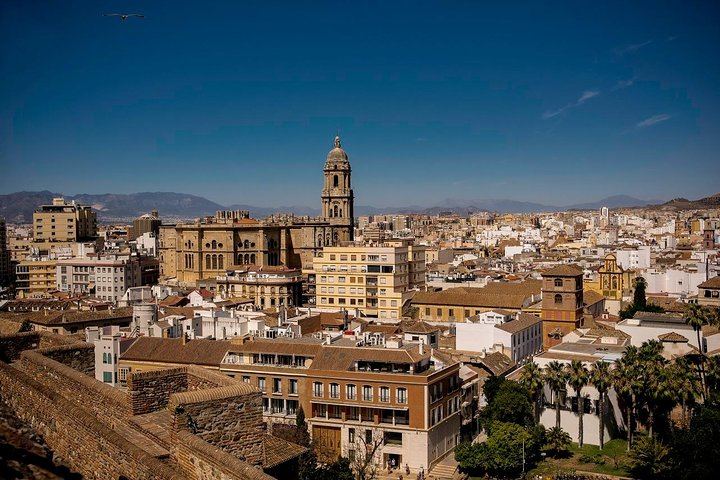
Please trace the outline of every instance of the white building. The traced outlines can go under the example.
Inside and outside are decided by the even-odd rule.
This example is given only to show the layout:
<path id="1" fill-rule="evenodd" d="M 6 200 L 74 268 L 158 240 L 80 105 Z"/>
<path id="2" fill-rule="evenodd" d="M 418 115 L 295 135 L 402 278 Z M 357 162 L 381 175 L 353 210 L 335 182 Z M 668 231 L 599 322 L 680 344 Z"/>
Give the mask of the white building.
<path id="1" fill-rule="evenodd" d="M 650 268 L 650 246 L 642 245 L 636 248 L 628 249 L 620 249 L 615 252 L 617 260 L 617 264 L 625 270 L 633 269 L 638 270 Z"/>
<path id="2" fill-rule="evenodd" d="M 120 382 L 118 375 L 118 362 L 121 352 L 121 343 L 125 339 L 121 333 L 119 326 L 109 326 L 105 327 L 87 327 L 85 333 L 87 342 L 95 345 L 95 379 L 114 387 L 118 386 Z"/>
<path id="3" fill-rule="evenodd" d="M 625 333 L 630 336 L 630 344 L 638 347 L 648 340 L 660 340 L 660 336 L 671 333 L 675 333 L 683 336 L 688 339 L 689 344 L 698 349 L 697 335 L 693 328 L 686 324 L 684 319 L 681 314 L 661 313 L 637 312 L 633 318 L 623 320 L 616 325 L 616 329 Z M 701 343 L 703 338 L 703 333 L 702 330 L 700 333 Z"/>
<path id="4" fill-rule="evenodd" d="M 477 315 L 461 323 L 456 324 L 456 350 L 480 352 L 500 351 L 517 363 L 523 363 L 542 350 L 542 320 L 537 316 L 523 313 L 515 314 L 502 310 L 494 310 Z"/>
<path id="5" fill-rule="evenodd" d="M 88 294 L 94 292 L 96 298 L 110 302 L 118 302 L 125 293 L 128 288 L 140 286 L 142 282 L 140 262 L 138 258 L 133 256 L 115 256 L 61 259 L 57 261 L 56 284 L 57 290 L 74 294 Z"/>

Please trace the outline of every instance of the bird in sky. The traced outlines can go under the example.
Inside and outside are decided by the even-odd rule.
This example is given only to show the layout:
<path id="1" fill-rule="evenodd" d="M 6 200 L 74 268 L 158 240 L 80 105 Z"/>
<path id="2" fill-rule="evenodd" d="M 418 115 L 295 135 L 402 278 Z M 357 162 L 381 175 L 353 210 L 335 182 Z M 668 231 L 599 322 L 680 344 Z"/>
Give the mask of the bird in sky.
<path id="1" fill-rule="evenodd" d="M 103 14 L 103 16 L 109 16 L 107 17 L 115 16 L 120 17 L 121 21 L 125 21 L 126 20 L 130 17 L 135 17 L 144 18 L 144 15 L 135 13 L 128 14 L 112 13 L 105 13 L 107 14 Z"/>

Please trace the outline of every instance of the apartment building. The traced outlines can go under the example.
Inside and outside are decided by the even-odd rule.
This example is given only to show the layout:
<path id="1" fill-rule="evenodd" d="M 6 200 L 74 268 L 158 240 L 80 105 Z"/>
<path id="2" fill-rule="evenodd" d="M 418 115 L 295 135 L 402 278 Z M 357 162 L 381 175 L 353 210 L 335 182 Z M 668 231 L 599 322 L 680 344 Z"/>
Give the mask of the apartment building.
<path id="1" fill-rule="evenodd" d="M 10 267 L 10 253 L 7 247 L 7 231 L 5 219 L 0 216 L 0 287 L 8 285 L 12 277 Z"/>
<path id="2" fill-rule="evenodd" d="M 368 317 L 374 317 L 383 320 L 399 320 L 402 316 L 403 303 L 410 296 L 409 292 L 423 289 L 425 282 L 425 246 L 415 245 L 409 240 L 396 240 L 377 245 L 365 245 L 351 242 L 341 246 L 323 248 L 322 256 L 313 259 L 313 276 L 316 305 L 321 307 L 353 309 Z"/>
<path id="3" fill-rule="evenodd" d="M 119 301 L 128 288 L 135 287 L 142 285 L 142 271 L 139 258 L 131 256 L 114 256 L 62 259 L 57 261 L 56 282 L 57 290 L 74 294 L 85 294 L 94 293 L 96 298 L 111 302 Z"/>
<path id="4" fill-rule="evenodd" d="M 245 268 L 241 268 L 216 277 L 217 292 L 224 298 L 241 297 L 252 299 L 254 304 L 262 308 L 270 308 L 282 305 L 289 306 L 302 306 L 302 293 L 303 279 L 301 270 L 288 268 L 284 266 L 257 266 L 253 265 Z"/>
<path id="5" fill-rule="evenodd" d="M 90 206 L 78 205 L 74 203 L 67 204 L 63 197 L 56 197 L 51 205 L 43 205 L 37 208 L 33 215 L 34 242 L 71 242 L 89 240 L 97 236 L 97 217 Z"/>
<path id="6" fill-rule="evenodd" d="M 37 258 L 30 257 L 17 264 L 15 269 L 16 275 L 16 296 L 19 298 L 38 298 L 49 297 L 51 292 L 57 290 L 56 279 L 56 271 L 57 259 Z"/>
<path id="7" fill-rule="evenodd" d="M 377 463 L 385 465 L 392 461 L 397 465 L 408 464 L 412 469 L 428 468 L 458 444 L 461 424 L 461 382 L 459 374 L 460 363 L 443 364 L 431 357 L 429 349 L 420 344 L 406 344 L 394 342 L 395 347 L 351 346 L 326 345 L 321 348 L 309 368 L 302 397 L 307 422 L 321 458 L 331 459 L 340 455 L 352 458 L 361 451 L 375 450 Z"/>

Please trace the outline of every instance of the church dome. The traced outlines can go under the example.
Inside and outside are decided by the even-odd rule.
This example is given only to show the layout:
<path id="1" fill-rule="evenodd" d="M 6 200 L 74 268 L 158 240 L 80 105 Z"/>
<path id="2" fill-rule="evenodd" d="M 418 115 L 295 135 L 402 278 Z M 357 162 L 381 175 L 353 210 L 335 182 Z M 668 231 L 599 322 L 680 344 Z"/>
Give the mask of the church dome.
<path id="1" fill-rule="evenodd" d="M 328 153 L 325 168 L 330 169 L 340 167 L 349 167 L 349 159 L 347 153 L 342 149 L 339 135 L 336 135 L 334 142 L 334 148 Z"/>

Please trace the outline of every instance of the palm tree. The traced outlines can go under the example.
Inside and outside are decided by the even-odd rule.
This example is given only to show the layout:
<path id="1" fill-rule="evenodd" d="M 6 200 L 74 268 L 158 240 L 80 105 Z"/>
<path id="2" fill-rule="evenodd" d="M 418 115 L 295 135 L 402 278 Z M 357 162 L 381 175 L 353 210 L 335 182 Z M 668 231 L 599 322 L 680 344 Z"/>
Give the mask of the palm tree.
<path id="1" fill-rule="evenodd" d="M 625 400 L 627 420 L 626 426 L 628 435 L 627 450 L 630 451 L 633 442 L 634 422 L 634 413 L 637 395 L 641 387 L 640 379 L 640 374 L 638 366 L 638 358 L 637 347 L 633 346 L 629 346 L 623 354 L 622 358 L 616 361 L 613 373 L 613 385 L 617 393 Z"/>
<path id="2" fill-rule="evenodd" d="M 643 362 L 644 367 L 643 382 L 644 386 L 643 391 L 643 396 L 647 402 L 648 414 L 648 423 L 649 435 L 652 437 L 656 420 L 656 414 L 661 405 L 666 404 L 670 402 L 674 403 L 674 395 L 672 391 L 673 386 L 673 377 L 674 369 L 670 368 L 666 359 L 658 355 L 658 357 L 650 361 Z"/>
<path id="3" fill-rule="evenodd" d="M 686 357 L 681 357 L 675 363 L 671 365 L 672 373 L 670 378 L 672 383 L 671 391 L 674 395 L 675 402 L 680 404 L 682 409 L 682 425 L 684 429 L 689 425 L 688 415 L 688 404 L 694 402 L 701 389 L 699 380 L 699 376 Z M 711 360 L 719 357 L 713 357 Z"/>
<path id="4" fill-rule="evenodd" d="M 706 386 L 704 372 L 705 355 L 702 346 L 700 333 L 703 326 L 707 325 L 709 320 L 707 312 L 703 306 L 696 304 L 688 304 L 685 314 L 685 322 L 695 330 L 697 337 L 697 343 L 700 354 L 700 361 L 698 365 L 698 371 L 700 378 L 702 388 L 701 397 L 704 401 L 706 392 Z"/>
<path id="5" fill-rule="evenodd" d="M 604 444 L 604 421 L 605 399 L 612 382 L 612 377 L 610 371 L 610 365 L 602 360 L 598 360 L 591 366 L 590 377 L 590 383 L 595 387 L 599 394 L 598 406 L 599 424 L 599 444 L 601 450 Z"/>
<path id="6" fill-rule="evenodd" d="M 582 392 L 582 388 L 588 384 L 589 380 L 589 375 L 588 371 L 582 362 L 578 360 L 572 360 L 570 365 L 567 366 L 567 374 L 568 382 L 575 392 L 577 401 L 579 421 L 578 440 L 579 447 L 583 447 L 583 419 L 584 409 Z"/>
<path id="7" fill-rule="evenodd" d="M 534 404 L 534 415 L 535 423 L 539 423 L 540 408 L 539 403 L 543 390 L 545 384 L 543 374 L 535 362 L 531 362 L 526 364 L 523 368 L 520 379 L 520 382 L 529 392 Z"/>
<path id="8" fill-rule="evenodd" d="M 567 381 L 566 373 L 562 364 L 555 360 L 547 364 L 544 371 L 545 380 L 553 393 L 556 416 L 556 427 L 560 429 L 561 424 L 560 415 L 560 392 L 565 389 Z"/>

